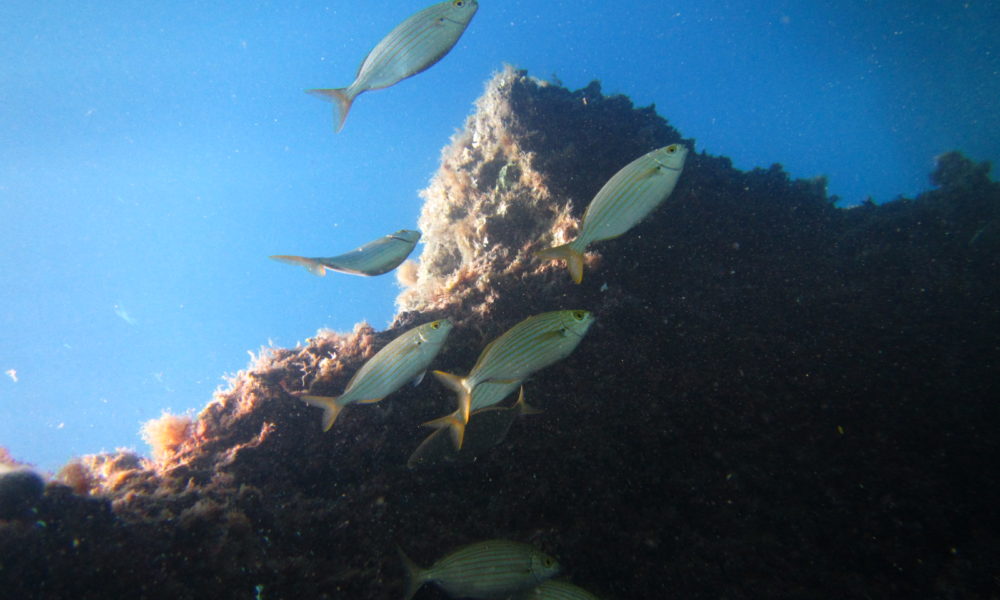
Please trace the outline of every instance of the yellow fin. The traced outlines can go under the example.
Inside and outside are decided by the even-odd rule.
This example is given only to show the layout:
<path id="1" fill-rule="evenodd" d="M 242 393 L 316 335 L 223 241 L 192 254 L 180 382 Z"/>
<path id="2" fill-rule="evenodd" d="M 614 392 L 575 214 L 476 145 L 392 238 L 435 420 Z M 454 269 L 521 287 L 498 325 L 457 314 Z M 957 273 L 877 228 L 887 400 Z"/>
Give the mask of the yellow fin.
<path id="1" fill-rule="evenodd" d="M 457 403 L 458 407 L 456 413 L 461 420 L 463 427 L 468 421 L 471 410 L 471 390 L 467 389 L 466 380 L 459 376 L 441 371 L 436 370 L 432 373 L 441 383 L 458 394 Z"/>
<path id="2" fill-rule="evenodd" d="M 584 257 L 583 253 L 573 248 L 571 243 L 546 249 L 536 253 L 537 258 L 548 260 L 565 260 L 572 280 L 577 284 L 582 283 Z"/>
<path id="3" fill-rule="evenodd" d="M 526 402 L 524 395 L 524 387 L 521 385 L 518 398 L 513 407 L 518 410 L 518 415 L 521 416 L 539 414 L 545 412 L 531 406 Z"/>
<path id="4" fill-rule="evenodd" d="M 322 426 L 324 433 L 332 427 L 343 407 L 337 401 L 339 397 L 331 397 L 308 395 L 304 395 L 299 398 L 309 405 L 324 409 L 322 417 Z"/>
<path id="5" fill-rule="evenodd" d="M 453 413 L 424 423 L 423 426 L 432 427 L 440 429 L 445 427 L 449 428 L 454 445 L 456 450 L 460 450 L 463 444 L 466 425 L 468 418 L 463 421 L 460 410 Z"/>
<path id="6" fill-rule="evenodd" d="M 342 129 L 348 113 L 352 105 L 354 98 L 347 93 L 347 88 L 340 88 L 336 89 L 311 89 L 306 91 L 310 94 L 325 100 L 331 101 L 334 105 L 335 114 L 336 132 L 339 133 Z"/>

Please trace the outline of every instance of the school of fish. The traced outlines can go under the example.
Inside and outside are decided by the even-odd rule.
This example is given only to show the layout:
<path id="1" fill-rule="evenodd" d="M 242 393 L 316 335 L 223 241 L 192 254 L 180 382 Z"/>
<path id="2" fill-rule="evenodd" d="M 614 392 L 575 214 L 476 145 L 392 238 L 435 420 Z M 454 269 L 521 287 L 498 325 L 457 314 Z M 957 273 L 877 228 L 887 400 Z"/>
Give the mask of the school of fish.
<path id="1" fill-rule="evenodd" d="M 478 455 L 501 443 L 516 420 L 523 416 L 541 413 L 525 402 L 524 382 L 533 374 L 569 356 L 581 342 L 596 318 L 586 309 L 552 311 L 529 316 L 486 345 L 465 377 L 435 369 L 434 376 L 457 395 L 455 412 L 423 424 L 435 429 L 408 458 L 407 466 L 414 468 L 471 462 Z M 446 555 L 425 570 L 398 551 L 409 577 L 404 600 L 410 600 L 424 584 L 432 582 L 453 598 L 526 600 L 597 600 L 596 596 L 568 582 L 554 579 L 561 567 L 554 558 L 527 544 L 498 538 L 469 544 Z M 689 148 L 679 143 L 653 150 L 625 165 L 606 182 L 587 207 L 577 237 L 570 242 L 539 251 L 535 256 L 542 260 L 563 260 L 575 284 L 582 283 L 586 249 L 593 243 L 622 236 L 662 204 L 673 191 L 684 167 Z M 340 132 L 356 97 L 366 91 L 384 89 L 432 67 L 453 49 L 478 10 L 478 0 L 450 0 L 432 5 L 408 17 L 379 41 L 363 60 L 352 83 L 345 88 L 307 90 L 312 94 L 335 103 L 335 130 Z M 446 318 L 416 326 L 394 338 L 357 369 L 339 396 L 301 394 L 300 400 L 321 410 L 322 431 L 330 430 L 346 405 L 378 402 L 411 381 L 417 386 L 453 331 L 453 323 Z M 390 272 L 407 259 L 422 236 L 419 231 L 403 229 L 328 259 L 276 254 L 269 258 L 305 268 L 315 275 L 324 276 L 328 270 L 372 277 Z M 510 408 L 499 404 L 518 388 L 518 399 Z"/>

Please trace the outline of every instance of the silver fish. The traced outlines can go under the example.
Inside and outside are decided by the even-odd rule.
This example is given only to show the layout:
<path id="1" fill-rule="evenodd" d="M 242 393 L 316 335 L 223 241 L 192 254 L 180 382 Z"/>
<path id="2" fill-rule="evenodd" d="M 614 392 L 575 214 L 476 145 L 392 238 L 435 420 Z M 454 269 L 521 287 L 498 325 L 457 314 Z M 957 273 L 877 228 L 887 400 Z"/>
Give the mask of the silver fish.
<path id="1" fill-rule="evenodd" d="M 515 600 L 599 600 L 596 596 L 579 587 L 565 581 L 547 580 L 528 592 L 515 596 Z"/>
<path id="2" fill-rule="evenodd" d="M 494 406 L 502 401 L 521 386 L 522 381 L 516 379 L 515 381 L 495 383 L 490 381 L 482 382 L 474 388 L 471 395 L 470 408 L 472 412 Z"/>
<path id="3" fill-rule="evenodd" d="M 287 255 L 272 255 L 271 259 L 286 263 L 304 267 L 315 275 L 324 276 L 327 270 L 365 276 L 381 275 L 394 269 L 408 257 L 421 237 L 421 232 L 403 229 L 363 245 L 345 254 L 327 258 L 317 257 L 313 258 Z"/>
<path id="4" fill-rule="evenodd" d="M 578 237 L 569 243 L 540 251 L 537 256 L 543 259 L 560 259 L 565 260 L 573 281 L 578 284 L 582 282 L 584 253 L 591 243 L 614 238 L 623 234 L 637 224 L 656 208 L 671 194 L 682 171 L 689 150 L 681 144 L 673 144 L 645 154 L 619 170 L 599 191 L 586 210 Z"/>
<path id="5" fill-rule="evenodd" d="M 337 132 L 341 130 L 347 115 L 355 98 L 365 91 L 386 88 L 427 69 L 439 61 L 454 47 L 478 9 L 478 0 L 450 0 L 435 4 L 422 10 L 403 21 L 371 50 L 360 66 L 353 83 L 345 88 L 308 90 L 309 93 L 334 103 Z"/>
<path id="6" fill-rule="evenodd" d="M 502 442 L 515 421 L 522 416 L 542 413 L 526 403 L 522 386 L 517 402 L 512 407 L 492 406 L 471 412 L 461 450 L 456 450 L 452 442 L 444 435 L 445 429 L 439 429 L 430 434 L 409 457 L 407 464 L 410 469 L 448 464 L 471 463 L 478 456 Z M 481 384 L 476 390 L 483 388 L 486 384 Z"/>
<path id="7" fill-rule="evenodd" d="M 445 556 L 428 569 L 422 569 L 410 560 L 400 548 L 399 553 L 408 574 L 408 585 L 405 599 L 409 600 L 424 583 L 433 581 L 451 596 L 457 598 L 496 599 L 506 598 L 519 592 L 529 590 L 543 581 L 556 575 L 560 568 L 558 562 L 552 557 L 527 544 L 499 539 L 469 544 Z"/>
<path id="8" fill-rule="evenodd" d="M 468 375 L 463 377 L 435 370 L 434 375 L 445 385 L 458 393 L 458 407 L 455 413 L 429 422 L 427 426 L 450 427 L 456 448 L 461 449 L 465 425 L 469 420 L 474 392 L 479 385 L 486 382 L 511 385 L 518 383 L 529 375 L 558 361 L 572 353 L 594 321 L 594 317 L 586 310 L 564 310 L 542 313 L 528 318 L 514 326 L 487 346 Z"/>
<path id="9" fill-rule="evenodd" d="M 299 398 L 309 404 L 323 409 L 322 421 L 323 431 L 329 431 L 344 406 L 355 402 L 368 403 L 377 402 L 412 380 L 419 381 L 429 364 L 438 354 L 453 326 L 450 320 L 443 319 L 418 326 L 397 337 L 378 352 L 361 367 L 349 381 L 343 394 L 335 397 L 304 395 Z"/>

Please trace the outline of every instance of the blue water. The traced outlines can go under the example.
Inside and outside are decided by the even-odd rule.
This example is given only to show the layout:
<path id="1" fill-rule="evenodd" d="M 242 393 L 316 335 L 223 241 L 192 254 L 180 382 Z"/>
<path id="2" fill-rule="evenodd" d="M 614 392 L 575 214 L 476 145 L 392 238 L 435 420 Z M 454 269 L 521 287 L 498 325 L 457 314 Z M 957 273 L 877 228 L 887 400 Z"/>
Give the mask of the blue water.
<path id="1" fill-rule="evenodd" d="M 625 93 L 639 106 L 651 104 L 702 151 L 731 157 L 739 169 L 781 163 L 795 177 L 825 175 L 842 205 L 914 195 L 927 188 L 934 156 L 955 148 L 980 161 L 1000 159 L 1000 60 L 992 38 L 1000 28 L 1000 5 L 986 2 L 836 2 L 708 3 L 482 0 L 479 12 L 454 50 L 432 69 L 389 89 L 360 96 L 341 134 L 333 134 L 330 106 L 303 93 L 306 88 L 346 86 L 369 47 L 425 2 L 277 3 L 4 1 L 0 7 L 0 374 L 0 442 L 18 458 L 52 471 L 72 456 L 125 446 L 147 451 L 137 433 L 141 423 L 163 411 L 195 411 L 264 344 L 293 345 L 323 327 L 344 330 L 365 319 L 380 328 L 391 319 L 397 289 L 392 276 L 368 279 L 337 275 L 322 278 L 267 260 L 268 254 L 334 255 L 416 222 L 422 189 L 436 168 L 440 149 L 468 115 L 486 80 L 506 62 L 575 89 L 599 78 L 606 93 Z"/>

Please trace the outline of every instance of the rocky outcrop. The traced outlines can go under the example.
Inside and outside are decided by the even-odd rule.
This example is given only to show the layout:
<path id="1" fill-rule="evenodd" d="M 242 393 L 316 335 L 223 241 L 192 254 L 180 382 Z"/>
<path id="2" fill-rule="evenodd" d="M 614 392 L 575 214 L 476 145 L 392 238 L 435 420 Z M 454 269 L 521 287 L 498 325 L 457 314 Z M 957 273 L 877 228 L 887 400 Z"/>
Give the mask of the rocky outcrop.
<path id="1" fill-rule="evenodd" d="M 1000 324 L 1000 189 L 982 165 L 954 153 L 940 157 L 931 190 L 917 198 L 844 210 L 826 195 L 824 180 L 791 180 L 778 165 L 744 173 L 724 158 L 692 153 L 675 192 L 649 219 L 621 238 L 593 246 L 583 285 L 574 285 L 561 265 L 536 261 L 532 252 L 571 237 L 590 198 L 617 169 L 651 148 L 686 140 L 651 108 L 635 109 L 625 96 L 603 96 L 597 83 L 573 92 L 508 69 L 492 78 L 464 128 L 443 152 L 441 168 L 425 192 L 420 224 L 426 245 L 397 301 L 401 311 L 388 332 L 360 325 L 350 334 L 323 332 L 296 349 L 268 348 L 192 421 L 173 419 L 148 429 L 158 442 L 155 462 L 127 453 L 81 458 L 25 512 L 0 522 L 0 588 L 18 598 L 394 598 L 405 590 L 396 544 L 425 566 L 457 545 L 498 536 L 528 542 L 559 558 L 571 580 L 603 598 L 995 597 L 998 482 L 982 458 L 997 455 L 996 378 Z M 418 424 L 453 410 L 453 395 L 434 381 L 400 391 L 377 405 L 350 406 L 327 435 L 320 432 L 318 412 L 296 399 L 296 393 L 338 394 L 356 368 L 407 326 L 448 315 L 457 325 L 434 368 L 464 373 L 485 343 L 527 315 L 560 308 L 586 308 L 599 319 L 574 354 L 528 381 L 525 396 L 545 413 L 517 421 L 503 442 L 468 465 L 410 471 L 405 460 L 427 433 Z M 416 598 L 445 597 L 429 585 Z"/>

